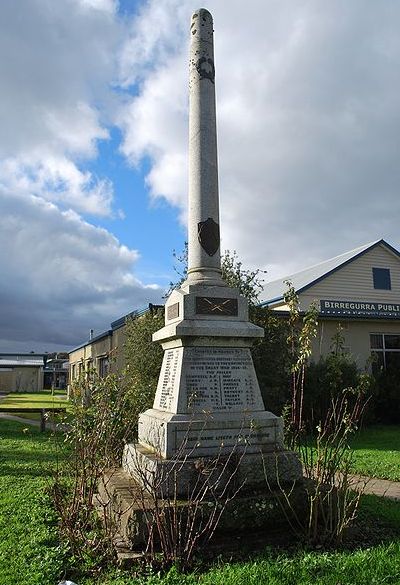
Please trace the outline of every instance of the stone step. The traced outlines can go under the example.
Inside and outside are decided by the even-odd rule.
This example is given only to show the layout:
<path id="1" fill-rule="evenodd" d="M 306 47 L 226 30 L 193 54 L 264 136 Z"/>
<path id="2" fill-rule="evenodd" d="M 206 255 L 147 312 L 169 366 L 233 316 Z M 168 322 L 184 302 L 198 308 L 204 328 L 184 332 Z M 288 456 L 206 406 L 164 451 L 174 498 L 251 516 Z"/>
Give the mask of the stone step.
<path id="1" fill-rule="evenodd" d="M 181 534 L 194 518 L 193 531 L 201 531 L 212 516 L 216 519 L 220 516 L 216 532 L 228 534 L 271 528 L 290 523 L 295 517 L 302 518 L 306 512 L 307 504 L 306 490 L 302 481 L 298 482 L 289 489 L 268 489 L 266 483 L 263 490 L 245 495 L 240 494 L 231 499 L 222 497 L 200 499 L 153 498 L 131 477 L 121 468 L 107 470 L 100 482 L 94 503 L 106 522 L 114 528 L 114 540 L 117 552 L 127 558 L 142 553 L 148 544 L 149 532 L 154 530 L 154 543 L 158 541 L 158 525 L 162 524 L 165 529 L 170 530 L 175 520 L 180 523 Z"/>

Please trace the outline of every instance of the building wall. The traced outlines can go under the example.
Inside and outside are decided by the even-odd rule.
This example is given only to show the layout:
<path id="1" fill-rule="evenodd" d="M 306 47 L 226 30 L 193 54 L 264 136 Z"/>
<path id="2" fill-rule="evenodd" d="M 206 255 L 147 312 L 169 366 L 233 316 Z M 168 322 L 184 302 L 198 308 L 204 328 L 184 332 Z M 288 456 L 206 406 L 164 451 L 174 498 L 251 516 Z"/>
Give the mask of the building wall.
<path id="1" fill-rule="evenodd" d="M 92 346 L 89 344 L 75 350 L 69 354 L 69 382 L 70 384 L 75 380 L 79 378 L 80 374 L 87 370 L 90 366 L 92 359 Z"/>
<path id="2" fill-rule="evenodd" d="M 299 295 L 301 310 L 307 309 L 311 303 L 317 299 L 345 300 L 400 303 L 400 262 L 397 256 L 382 246 L 378 246 L 325 278 Z M 372 267 L 390 269 L 391 275 L 391 290 L 382 290 L 374 288 L 372 272 Z"/>
<path id="3" fill-rule="evenodd" d="M 126 332 L 125 325 L 113 331 L 113 339 L 112 344 L 113 350 L 110 368 L 112 372 L 122 372 L 125 367 L 125 358 L 124 347 L 126 336 Z"/>
<path id="4" fill-rule="evenodd" d="M 113 330 L 99 339 L 95 339 L 91 342 L 89 341 L 86 345 L 75 350 L 69 354 L 70 372 L 70 383 L 79 378 L 80 373 L 93 367 L 97 374 L 101 376 L 109 372 L 114 373 L 122 372 L 125 366 L 124 345 L 126 336 L 125 329 L 125 324 L 120 327 Z"/>
<path id="5" fill-rule="evenodd" d="M 0 369 L 0 391 L 7 392 L 37 392 L 43 390 L 43 375 L 42 368 L 37 366 L 28 367 L 16 366 L 11 368 Z"/>
<path id="6" fill-rule="evenodd" d="M 370 250 L 353 261 L 339 269 L 299 294 L 300 310 L 306 311 L 313 302 L 320 310 L 320 300 L 327 300 L 343 302 L 350 301 L 380 304 L 384 303 L 393 305 L 400 306 L 400 260 L 398 256 L 382 245 Z M 336 332 L 339 325 L 343 327 L 342 333 L 345 347 L 355 359 L 359 369 L 370 367 L 371 352 L 370 341 L 370 335 L 378 333 L 400 335 L 400 318 L 393 317 L 367 318 L 360 315 L 329 317 L 320 314 L 318 318 L 318 334 L 313 343 L 312 356 L 316 362 L 321 356 L 326 355 L 331 351 L 332 339 Z M 372 268 L 385 268 L 390 270 L 391 282 L 391 290 L 375 289 L 374 285 Z M 283 300 L 274 305 L 273 309 L 282 312 L 289 311 Z M 392 313 L 400 316 L 400 312 L 396 309 Z"/>
<path id="7" fill-rule="evenodd" d="M 15 386 L 15 377 L 13 369 L 4 368 L 6 369 L 0 369 L 0 391 L 3 392 L 10 392 L 14 390 Z"/>
<path id="8" fill-rule="evenodd" d="M 343 328 L 342 332 L 345 348 L 349 351 L 356 361 L 358 367 L 363 370 L 370 368 L 371 349 L 370 344 L 370 334 L 383 333 L 400 335 L 400 321 L 372 320 L 366 320 L 362 321 L 354 319 L 328 320 L 319 319 L 318 330 L 317 336 L 313 343 L 313 348 L 312 352 L 313 358 L 316 362 L 323 355 L 327 355 L 331 350 L 333 337 L 337 331 L 339 325 Z"/>

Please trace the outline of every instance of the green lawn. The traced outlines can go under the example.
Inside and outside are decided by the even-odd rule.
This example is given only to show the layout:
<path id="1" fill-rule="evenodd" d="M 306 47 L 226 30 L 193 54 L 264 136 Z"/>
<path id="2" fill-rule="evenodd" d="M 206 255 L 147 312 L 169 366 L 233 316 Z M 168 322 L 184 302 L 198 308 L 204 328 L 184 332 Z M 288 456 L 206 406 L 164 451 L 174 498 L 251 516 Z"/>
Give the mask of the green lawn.
<path id="1" fill-rule="evenodd" d="M 267 551 L 262 559 L 246 563 L 222 563 L 204 574 L 195 574 L 183 575 L 172 569 L 164 578 L 156 575 L 143 579 L 125 576 L 122 572 L 102 578 L 97 581 L 87 580 L 80 580 L 79 585 L 198 585 L 362 585 L 400 585 L 400 545 L 396 543 L 371 549 L 356 551 L 352 553 L 300 553 L 292 557 L 282 554 L 278 556 L 272 551 Z"/>
<path id="2" fill-rule="evenodd" d="M 364 428 L 358 432 L 351 443 L 351 445 L 354 450 L 354 471 L 363 475 L 398 481 L 400 481 L 400 426 L 385 426 L 373 426 Z"/>
<path id="3" fill-rule="evenodd" d="M 199 570 L 187 575 L 182 575 L 173 570 L 163 578 L 150 572 L 144 577 L 136 577 L 121 571 L 114 571 L 97 579 L 71 576 L 65 551 L 58 543 L 54 514 L 44 491 L 57 460 L 57 438 L 48 433 L 41 434 L 34 427 L 24 431 L 24 424 L 1 420 L 0 425 L 0 585 L 56 585 L 64 575 L 81 585 L 300 585 L 400 585 L 400 540 L 394 537 L 390 542 L 351 552 L 315 552 L 299 551 L 295 553 L 279 552 L 270 548 L 247 562 L 218 562 L 204 573 Z M 368 495 L 363 500 L 364 514 L 376 516 L 388 520 L 400 529 L 400 504 Z"/>
<path id="4" fill-rule="evenodd" d="M 0 419 L 0 585 L 56 585 L 59 581 L 58 577 L 62 576 L 63 552 L 57 541 L 56 522 L 55 515 L 45 494 L 45 488 L 51 476 L 51 470 L 56 465 L 57 455 L 55 440 L 49 433 L 41 433 L 34 427 L 24 428 L 23 424 Z"/>
<path id="5" fill-rule="evenodd" d="M 13 393 L 7 394 L 4 398 L 0 399 L 0 407 L 15 408 L 15 414 L 23 418 L 36 420 L 40 420 L 41 415 L 38 413 L 19 413 L 17 408 L 49 408 L 68 407 L 68 402 L 66 399 L 66 393 L 62 390 L 55 390 L 53 395 L 51 390 L 45 390 L 35 393 Z M 61 395 L 65 398 L 60 398 Z"/>
<path id="6" fill-rule="evenodd" d="M 51 390 L 45 390 L 35 393 L 10 393 L 0 400 L 0 405 L 5 407 L 16 408 L 20 407 L 27 408 L 40 408 L 61 407 L 66 406 L 66 398 L 60 399 L 59 396 L 66 396 L 65 392 L 55 390 L 53 397 Z"/>

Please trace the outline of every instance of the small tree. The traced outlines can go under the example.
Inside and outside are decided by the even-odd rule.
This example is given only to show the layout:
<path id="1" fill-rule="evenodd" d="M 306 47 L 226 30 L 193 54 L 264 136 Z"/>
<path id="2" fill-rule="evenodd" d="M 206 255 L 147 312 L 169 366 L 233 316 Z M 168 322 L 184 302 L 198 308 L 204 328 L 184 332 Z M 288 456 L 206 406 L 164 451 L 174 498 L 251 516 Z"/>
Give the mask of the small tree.
<path id="1" fill-rule="evenodd" d="M 260 269 L 248 270 L 250 269 L 244 269 L 242 263 L 239 259 L 236 250 L 232 253 L 228 250 L 226 250 L 223 255 L 221 261 L 222 277 L 229 287 L 238 289 L 241 295 L 247 299 L 251 308 L 255 307 L 259 301 L 259 296 L 263 289 L 263 280 L 261 276 L 267 272 Z"/>
<path id="2" fill-rule="evenodd" d="M 269 307 L 255 307 L 251 308 L 250 315 L 253 323 L 264 329 L 264 337 L 256 340 L 251 350 L 254 364 L 265 408 L 279 415 L 290 399 L 290 378 L 291 356 L 287 342 L 288 332 L 288 322 L 275 314 Z"/>
<path id="3" fill-rule="evenodd" d="M 267 273 L 265 270 L 259 269 L 250 270 L 244 269 L 236 251 L 232 252 L 226 249 L 221 258 L 221 265 L 222 277 L 228 286 L 238 289 L 241 295 L 248 299 L 250 307 L 256 306 L 259 300 L 259 296 L 263 289 L 263 280 L 260 275 Z M 178 277 L 176 282 L 170 282 L 169 288 L 164 297 L 168 298 L 172 291 L 180 286 L 187 279 L 188 255 L 188 244 L 186 241 L 182 252 L 173 251 L 173 256 L 176 261 L 174 266 L 174 270 Z"/>
<path id="4" fill-rule="evenodd" d="M 291 389 L 292 393 L 287 426 L 287 439 L 291 448 L 298 451 L 303 464 L 304 474 L 310 481 L 308 492 L 309 513 L 306 525 L 300 525 L 300 533 L 313 545 L 328 545 L 341 543 L 346 530 L 356 517 L 360 495 L 351 489 L 352 451 L 349 446 L 349 440 L 358 427 L 368 398 L 369 378 L 364 374 L 357 374 L 355 387 L 344 386 L 345 376 L 343 366 L 348 364 L 348 357 L 344 355 L 341 329 L 337 332 L 332 341 L 332 352 L 323 362 L 326 376 L 324 382 L 317 385 L 314 397 L 318 405 L 324 404 L 324 408 L 316 409 L 313 413 L 308 390 L 307 377 L 314 367 L 308 364 L 311 354 L 311 345 L 317 330 L 317 309 L 312 306 L 301 316 L 299 309 L 299 300 L 292 286 L 289 282 L 285 300 L 289 308 L 289 335 L 287 340 L 292 359 L 291 376 Z"/>

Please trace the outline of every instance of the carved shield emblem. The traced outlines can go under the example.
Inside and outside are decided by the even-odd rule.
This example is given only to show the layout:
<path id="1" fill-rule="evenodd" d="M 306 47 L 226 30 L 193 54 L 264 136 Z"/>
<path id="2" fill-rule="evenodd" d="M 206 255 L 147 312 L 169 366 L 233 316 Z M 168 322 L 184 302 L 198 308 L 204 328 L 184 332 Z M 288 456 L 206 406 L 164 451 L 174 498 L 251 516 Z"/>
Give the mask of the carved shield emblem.
<path id="1" fill-rule="evenodd" d="M 209 256 L 213 256 L 219 248 L 220 244 L 220 233 L 219 226 L 212 218 L 208 218 L 206 221 L 198 223 L 198 238 L 200 243 L 202 247 Z"/>
<path id="2" fill-rule="evenodd" d="M 209 79 L 213 84 L 215 77 L 215 69 L 213 60 L 211 58 L 201 57 L 196 63 L 196 68 L 201 79 Z"/>

